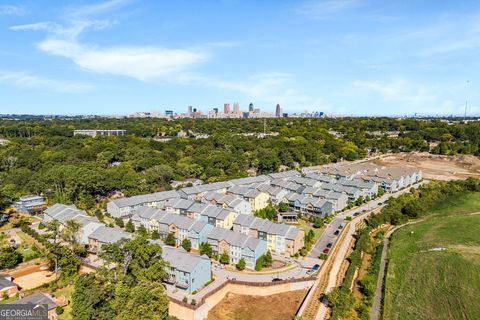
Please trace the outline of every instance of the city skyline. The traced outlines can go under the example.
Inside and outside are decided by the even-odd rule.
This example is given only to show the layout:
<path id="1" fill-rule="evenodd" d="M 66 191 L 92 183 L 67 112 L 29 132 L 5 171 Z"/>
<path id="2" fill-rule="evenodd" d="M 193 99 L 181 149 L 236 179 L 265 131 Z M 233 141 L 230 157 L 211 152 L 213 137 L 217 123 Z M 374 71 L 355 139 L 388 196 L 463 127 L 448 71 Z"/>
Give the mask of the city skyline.
<path id="1" fill-rule="evenodd" d="M 189 104 L 205 113 L 214 108 L 224 109 L 223 101 L 237 101 L 243 110 L 252 101 L 266 111 L 275 113 L 276 103 L 281 104 L 282 112 L 295 113 L 321 111 L 328 115 L 348 116 L 381 115 L 391 116 L 416 115 L 463 116 L 466 103 L 468 116 L 478 116 L 480 112 L 480 90 L 475 89 L 480 80 L 477 74 L 480 26 L 479 22 L 480 7 L 476 1 L 428 1 L 420 3 L 414 1 L 394 2 L 387 1 L 347 0 L 261 2 L 225 0 L 202 3 L 187 0 L 171 3 L 143 0 L 77 1 L 60 7 L 56 2 L 5 1 L 0 6 L 0 35 L 3 41 L 0 51 L 0 114 L 68 114 L 126 115 L 143 110 L 171 110 L 181 114 Z M 236 107 L 230 102 L 230 111 Z"/>

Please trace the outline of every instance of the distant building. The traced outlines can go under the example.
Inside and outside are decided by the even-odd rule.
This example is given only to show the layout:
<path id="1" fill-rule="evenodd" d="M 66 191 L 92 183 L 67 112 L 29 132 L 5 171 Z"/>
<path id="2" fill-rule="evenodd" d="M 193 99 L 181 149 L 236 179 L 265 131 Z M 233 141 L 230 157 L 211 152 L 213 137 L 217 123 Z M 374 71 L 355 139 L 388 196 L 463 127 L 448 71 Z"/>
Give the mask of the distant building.
<path id="1" fill-rule="evenodd" d="M 193 107 L 192 106 L 188 106 L 188 114 L 191 115 L 192 113 Z"/>
<path id="2" fill-rule="evenodd" d="M 107 130 L 87 129 L 80 129 L 78 130 L 74 130 L 74 136 L 79 135 L 84 135 L 93 137 L 100 136 L 125 136 L 126 134 L 126 130 L 120 130 L 122 129 L 114 130 Z"/>
<path id="3" fill-rule="evenodd" d="M 235 102 L 233 106 L 233 110 L 235 111 L 232 111 L 236 114 L 239 114 L 240 112 L 239 107 L 239 103 L 237 102 Z"/>
<path id="4" fill-rule="evenodd" d="M 229 103 L 225 103 L 224 106 L 224 112 L 225 114 L 229 114 L 230 112 L 230 105 Z"/>
<path id="5" fill-rule="evenodd" d="M 253 112 L 254 111 L 254 107 L 253 103 L 250 103 L 249 106 L 249 112 Z"/>
<path id="6" fill-rule="evenodd" d="M 47 207 L 47 205 L 43 197 L 34 195 L 30 195 L 26 196 L 20 197 L 19 201 L 14 204 L 14 206 L 18 212 L 24 213 L 35 214 L 41 214 Z"/>
<path id="7" fill-rule="evenodd" d="M 277 104 L 276 107 L 275 116 L 277 117 L 281 117 L 281 109 L 280 104 Z"/>
<path id="8" fill-rule="evenodd" d="M 174 115 L 174 114 L 173 110 L 165 110 L 165 116 L 169 117 L 173 117 Z"/>

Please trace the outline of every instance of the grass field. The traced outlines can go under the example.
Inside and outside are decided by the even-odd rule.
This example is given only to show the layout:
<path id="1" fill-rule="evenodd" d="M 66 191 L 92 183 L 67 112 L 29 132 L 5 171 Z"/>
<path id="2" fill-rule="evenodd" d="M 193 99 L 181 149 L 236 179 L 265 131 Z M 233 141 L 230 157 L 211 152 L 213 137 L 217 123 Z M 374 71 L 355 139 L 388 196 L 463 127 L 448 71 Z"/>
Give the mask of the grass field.
<path id="1" fill-rule="evenodd" d="M 424 221 L 401 228 L 393 236 L 389 252 L 389 262 L 386 280 L 385 289 L 383 319 L 395 319 L 480 319 L 480 305 L 479 301 L 480 293 L 480 214 L 474 215 L 468 213 L 480 212 L 480 197 L 478 193 L 467 195 L 455 202 L 444 203 L 435 210 L 435 214 Z M 435 248 L 446 248 L 441 251 L 431 251 Z"/>

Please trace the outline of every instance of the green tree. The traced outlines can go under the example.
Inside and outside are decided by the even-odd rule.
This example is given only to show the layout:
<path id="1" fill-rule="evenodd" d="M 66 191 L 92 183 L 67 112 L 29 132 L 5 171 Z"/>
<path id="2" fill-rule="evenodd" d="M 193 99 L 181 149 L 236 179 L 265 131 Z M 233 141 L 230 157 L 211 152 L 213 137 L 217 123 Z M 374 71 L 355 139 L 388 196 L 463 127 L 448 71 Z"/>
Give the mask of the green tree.
<path id="1" fill-rule="evenodd" d="M 110 285 L 101 282 L 94 273 L 89 273 L 87 274 L 79 275 L 75 283 L 74 291 L 72 295 L 72 306 L 71 313 L 74 319 L 103 319 L 105 320 L 114 318 L 115 313 L 110 303 L 113 298 L 113 291 Z"/>
<path id="2" fill-rule="evenodd" d="M 15 267 L 15 266 L 21 262 L 22 262 L 22 255 L 18 251 L 11 247 L 3 247 L 5 248 L 0 248 L 0 269 L 6 269 Z"/>
<path id="3" fill-rule="evenodd" d="M 61 234 L 62 239 L 68 243 L 69 243 L 72 249 L 75 249 L 79 241 L 79 237 L 82 225 L 77 221 L 72 219 L 68 220 L 67 220 Z"/>
<path id="4" fill-rule="evenodd" d="M 270 251 L 268 250 L 265 255 L 264 254 L 263 261 L 264 267 L 269 267 L 271 266 L 273 262 L 273 258 Z"/>
<path id="5" fill-rule="evenodd" d="M 158 231 L 158 229 L 157 231 L 156 229 L 152 231 L 151 234 L 151 238 L 152 240 L 156 240 L 160 239 L 160 235 Z"/>
<path id="6" fill-rule="evenodd" d="M 184 240 L 183 238 L 181 245 L 183 248 L 184 249 L 188 252 L 190 252 L 192 247 L 191 241 L 187 238 L 185 238 Z"/>
<path id="7" fill-rule="evenodd" d="M 135 232 L 135 227 L 131 219 L 130 218 L 125 226 L 125 229 L 126 231 L 131 233 Z"/>
<path id="8" fill-rule="evenodd" d="M 146 237 L 148 234 L 148 232 L 143 224 L 140 224 L 140 225 L 137 230 L 138 234 L 142 237 Z"/>
<path id="9" fill-rule="evenodd" d="M 264 265 L 264 257 L 263 255 L 259 257 L 256 262 L 255 266 L 255 270 L 257 271 L 261 271 Z"/>
<path id="10" fill-rule="evenodd" d="M 244 258 L 241 258 L 237 264 L 236 266 L 237 270 L 241 271 L 245 269 L 246 267 L 246 262 Z"/>
<path id="11" fill-rule="evenodd" d="M 284 202 L 281 202 L 279 206 L 279 211 L 282 212 L 287 212 L 289 210 L 288 203 Z"/>
<path id="12" fill-rule="evenodd" d="M 230 259 L 229 255 L 226 251 L 224 252 L 220 255 L 220 259 L 219 259 L 222 264 L 228 264 L 230 263 Z"/>
<path id="13" fill-rule="evenodd" d="M 168 233 L 168 234 L 164 241 L 165 244 L 170 246 L 174 246 L 176 245 L 176 241 L 175 234 L 173 233 Z"/>
<path id="14" fill-rule="evenodd" d="M 125 224 L 124 226 L 124 222 L 122 218 L 116 218 L 115 220 L 115 224 L 121 228 L 124 228 Z"/>
<path id="15" fill-rule="evenodd" d="M 199 250 L 201 255 L 206 255 L 210 258 L 214 257 L 213 256 L 213 250 L 211 246 L 208 242 L 205 242 L 200 244 L 200 250 Z"/>

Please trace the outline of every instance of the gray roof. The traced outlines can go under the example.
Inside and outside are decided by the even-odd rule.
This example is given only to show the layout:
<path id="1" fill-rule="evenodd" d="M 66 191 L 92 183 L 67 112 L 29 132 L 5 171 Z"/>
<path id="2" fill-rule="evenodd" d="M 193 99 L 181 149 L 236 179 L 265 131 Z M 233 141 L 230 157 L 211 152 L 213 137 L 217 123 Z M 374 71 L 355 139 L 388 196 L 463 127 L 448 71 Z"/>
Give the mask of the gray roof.
<path id="1" fill-rule="evenodd" d="M 297 236 L 301 229 L 289 225 L 276 223 L 263 219 L 257 217 L 246 215 L 239 215 L 235 220 L 233 224 L 243 226 L 262 232 L 283 236 L 289 239 L 293 239 Z"/>
<path id="2" fill-rule="evenodd" d="M 186 251 L 181 248 L 175 248 L 167 246 L 162 246 L 162 258 L 170 264 L 170 266 L 180 271 L 191 273 L 201 261 L 211 261 L 208 257 L 204 255 L 201 256 L 186 252 Z"/>
<path id="3" fill-rule="evenodd" d="M 53 298 L 46 294 L 41 292 L 38 292 L 15 301 L 11 302 L 11 304 L 47 304 L 48 306 L 48 310 L 52 310 L 58 306 L 56 302 L 55 302 Z"/>
<path id="4" fill-rule="evenodd" d="M 118 207 L 126 207 L 140 205 L 147 203 L 159 201 L 163 201 L 165 200 L 179 197 L 179 194 L 174 190 L 170 190 L 172 191 L 167 191 L 154 193 L 150 194 L 134 196 L 131 197 L 112 200 L 111 203 L 115 204 Z"/>
<path id="5" fill-rule="evenodd" d="M 182 198 L 178 198 L 176 201 L 171 204 L 171 207 L 175 209 L 182 209 L 186 210 L 187 209 L 195 203 L 193 200 L 184 199 Z"/>
<path id="6" fill-rule="evenodd" d="M 114 243 L 124 238 L 132 238 L 132 234 L 131 234 L 119 229 L 102 226 L 98 228 L 91 234 L 90 234 L 89 238 L 96 240 L 97 240 L 102 243 Z"/>
<path id="7" fill-rule="evenodd" d="M 18 285 L 8 279 L 6 279 L 2 276 L 0 276 L 0 290 L 4 289 L 4 288 L 16 286 Z"/>
<path id="8" fill-rule="evenodd" d="M 192 187 L 188 187 L 180 189 L 182 191 L 187 195 L 189 195 L 206 192 L 209 191 L 213 191 L 222 189 L 230 187 L 232 185 L 227 181 L 222 181 L 224 182 L 219 182 L 201 185 Z"/>
<path id="9" fill-rule="evenodd" d="M 269 174 L 268 177 L 270 177 L 272 179 L 283 179 L 296 176 L 300 176 L 302 174 L 296 170 L 291 170 L 289 171 L 281 172 Z"/>

